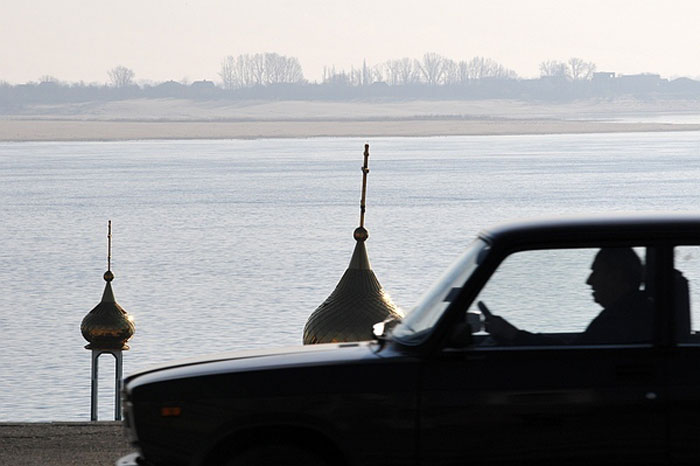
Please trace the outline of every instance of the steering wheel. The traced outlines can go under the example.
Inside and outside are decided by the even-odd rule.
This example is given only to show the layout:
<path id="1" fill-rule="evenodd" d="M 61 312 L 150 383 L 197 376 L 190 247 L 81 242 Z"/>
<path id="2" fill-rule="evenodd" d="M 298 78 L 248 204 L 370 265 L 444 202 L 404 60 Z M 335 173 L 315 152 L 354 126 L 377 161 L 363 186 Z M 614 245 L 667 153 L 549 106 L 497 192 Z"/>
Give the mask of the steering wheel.
<path id="1" fill-rule="evenodd" d="M 488 332 L 491 338 L 500 345 L 513 345 L 513 339 L 517 331 L 517 329 L 504 319 L 498 316 L 493 314 L 483 301 L 478 301 L 477 306 L 484 317 L 484 328 L 486 332 Z M 494 325 L 501 329 L 495 332 L 490 331 L 492 330 Z M 503 334 L 506 332 L 512 333 L 513 337 L 509 337 Z M 491 324 L 491 329 L 489 329 L 489 324 Z"/>

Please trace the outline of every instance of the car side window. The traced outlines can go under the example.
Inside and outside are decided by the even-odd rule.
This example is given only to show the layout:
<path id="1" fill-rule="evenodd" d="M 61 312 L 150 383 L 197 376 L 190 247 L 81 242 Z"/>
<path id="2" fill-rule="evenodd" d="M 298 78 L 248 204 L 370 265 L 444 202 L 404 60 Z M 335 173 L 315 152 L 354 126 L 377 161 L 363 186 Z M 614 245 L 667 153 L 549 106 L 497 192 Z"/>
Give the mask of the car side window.
<path id="1" fill-rule="evenodd" d="M 481 313 L 484 320 L 483 329 L 475 336 L 476 343 L 489 346 L 574 345 L 641 344 L 651 343 L 653 319 L 653 297 L 644 287 L 644 266 L 645 248 L 596 248 L 533 250 L 514 253 L 503 261 L 479 294 L 469 311 Z"/>
<path id="2" fill-rule="evenodd" d="M 673 303 L 674 321 L 677 340 L 682 344 L 700 345 L 700 246 L 679 246 L 674 249 Z"/>

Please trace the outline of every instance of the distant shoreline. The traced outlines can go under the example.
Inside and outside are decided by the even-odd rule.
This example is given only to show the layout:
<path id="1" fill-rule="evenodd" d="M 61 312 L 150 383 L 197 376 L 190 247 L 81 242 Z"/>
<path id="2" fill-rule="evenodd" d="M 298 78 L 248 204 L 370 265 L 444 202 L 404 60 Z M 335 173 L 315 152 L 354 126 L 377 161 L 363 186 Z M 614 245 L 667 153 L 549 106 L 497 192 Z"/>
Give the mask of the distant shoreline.
<path id="1" fill-rule="evenodd" d="M 83 120 L 32 118 L 0 118 L 0 142 L 11 142 L 167 140 L 293 138 L 343 137 L 409 137 L 491 135 L 527 135 L 644 132 L 700 131 L 700 124 L 644 123 L 629 123 L 589 120 L 531 119 L 456 119 L 425 118 L 370 120 L 305 120 L 301 119 L 229 121 L 144 121 L 122 120 Z"/>
<path id="2" fill-rule="evenodd" d="M 151 140 L 297 138 L 340 137 L 411 137 L 489 135 L 527 135 L 630 132 L 700 131 L 700 101 L 665 100 L 643 101 L 632 99 L 601 100 L 597 99 L 556 103 L 501 100 L 448 101 L 436 100 L 394 101 L 197 101 L 182 99 L 133 99 L 120 101 L 71 103 L 48 105 L 28 105 L 0 116 L 0 141 L 104 141 Z M 645 122 L 644 118 L 669 116 L 676 115 L 680 118 Z"/>

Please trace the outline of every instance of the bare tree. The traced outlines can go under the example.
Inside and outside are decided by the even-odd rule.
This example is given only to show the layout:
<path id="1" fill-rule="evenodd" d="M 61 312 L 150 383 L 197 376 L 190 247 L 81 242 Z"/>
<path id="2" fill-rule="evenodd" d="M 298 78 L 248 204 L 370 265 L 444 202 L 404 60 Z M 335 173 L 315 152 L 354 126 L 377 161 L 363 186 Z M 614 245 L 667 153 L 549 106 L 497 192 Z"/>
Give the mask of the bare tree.
<path id="1" fill-rule="evenodd" d="M 553 60 L 541 62 L 539 66 L 540 72 L 541 77 L 551 77 L 568 78 L 569 74 L 568 65 L 565 63 Z"/>
<path id="2" fill-rule="evenodd" d="M 256 84 L 254 73 L 252 66 L 252 59 L 250 55 L 247 54 L 238 56 L 236 60 L 236 68 L 238 87 L 250 87 Z"/>
<path id="3" fill-rule="evenodd" d="M 254 82 L 254 85 L 261 85 L 266 84 L 264 80 L 265 78 L 265 58 L 263 54 L 257 53 L 249 57 L 249 64 L 252 74 Z"/>
<path id="4" fill-rule="evenodd" d="M 285 83 L 299 83 L 304 81 L 303 70 L 299 61 L 296 57 L 281 57 L 284 61 L 284 72 L 281 78 L 280 82 Z"/>
<path id="5" fill-rule="evenodd" d="M 392 85 L 398 85 L 414 83 L 422 80 L 429 85 L 454 84 L 467 84 L 469 81 L 488 78 L 516 79 L 518 74 L 489 58 L 475 57 L 468 61 L 463 60 L 458 63 L 452 60 L 433 53 L 427 53 L 421 62 L 407 58 L 399 60 L 388 60 L 383 67 L 386 72 L 387 82 Z"/>
<path id="6" fill-rule="evenodd" d="M 461 83 L 460 79 L 459 66 L 457 63 L 450 59 L 445 59 L 443 66 L 444 71 L 443 74 L 442 83 L 446 85 L 452 85 Z"/>
<path id="7" fill-rule="evenodd" d="M 263 83 L 267 84 L 296 83 L 303 81 L 303 74 L 301 66 L 297 58 L 282 56 L 275 53 L 266 53 L 264 56 L 264 72 L 265 78 Z"/>
<path id="8" fill-rule="evenodd" d="M 113 86 L 117 88 L 121 88 L 129 86 L 133 84 L 133 79 L 135 75 L 133 71 L 125 66 L 119 65 L 112 69 L 107 72 L 110 80 Z"/>
<path id="9" fill-rule="evenodd" d="M 482 57 L 474 57 L 470 62 L 471 79 L 482 79 L 491 77 L 495 77 L 498 73 L 498 64 L 494 61 L 490 59 Z"/>
<path id="10" fill-rule="evenodd" d="M 470 79 L 471 79 L 470 74 L 470 68 L 468 62 L 461 60 L 457 65 L 457 81 L 461 84 L 467 84 Z"/>
<path id="11" fill-rule="evenodd" d="M 389 60 L 384 63 L 384 67 L 386 78 L 387 84 L 394 86 L 399 84 L 400 80 L 399 69 L 399 60 Z"/>
<path id="12" fill-rule="evenodd" d="M 233 56 L 227 56 L 222 63 L 221 68 L 219 75 L 221 78 L 224 89 L 230 90 L 236 88 L 238 84 L 236 72 L 236 64 L 235 60 Z"/>
<path id="13" fill-rule="evenodd" d="M 270 85 L 284 83 L 298 83 L 304 80 L 302 69 L 298 59 L 284 56 L 274 53 L 259 53 L 254 55 L 244 54 L 235 58 L 231 56 L 226 57 L 222 63 L 219 74 L 225 89 L 232 89 L 262 85 Z"/>
<path id="14" fill-rule="evenodd" d="M 280 83 L 284 82 L 285 76 L 284 78 L 285 72 L 286 60 L 276 53 L 266 53 L 264 56 L 264 76 L 263 83 L 266 84 Z"/>
<path id="15" fill-rule="evenodd" d="M 592 78 L 592 76 L 596 69 L 596 65 L 591 62 L 587 62 L 579 58 L 573 57 L 568 60 L 569 74 L 570 78 L 575 81 L 582 80 L 588 80 Z"/>
<path id="16" fill-rule="evenodd" d="M 490 58 L 480 57 L 473 57 L 466 65 L 466 74 L 470 80 L 474 80 L 490 78 L 509 79 L 513 79 L 517 78 L 517 74 L 514 71 L 507 68 Z"/>
<path id="17" fill-rule="evenodd" d="M 519 78 L 518 74 L 514 70 L 510 69 L 498 64 L 498 68 L 494 72 L 493 78 L 506 79 L 510 79 L 514 80 Z"/>
<path id="18" fill-rule="evenodd" d="M 469 79 L 473 80 L 477 80 L 489 77 L 493 77 L 496 71 L 497 65 L 493 60 L 482 57 L 474 57 L 469 61 L 468 66 L 468 73 Z"/>
<path id="19" fill-rule="evenodd" d="M 422 61 L 420 63 L 420 69 L 421 75 L 425 83 L 431 86 L 436 86 L 442 82 L 446 69 L 446 59 L 437 53 L 430 52 L 424 54 Z"/>
<path id="20" fill-rule="evenodd" d="M 222 68 L 220 73 L 224 87 L 231 86 L 230 89 L 250 87 L 256 84 L 261 84 L 262 78 L 262 65 L 255 67 L 255 57 L 245 53 L 234 58 L 230 56 L 226 58 L 222 64 Z"/>
<path id="21" fill-rule="evenodd" d="M 398 80 L 398 84 L 405 85 L 414 84 L 418 82 L 420 78 L 420 71 L 418 62 L 414 59 L 404 57 L 404 58 L 397 60 L 396 67 L 397 65 Z"/>
<path id="22" fill-rule="evenodd" d="M 374 65 L 371 69 L 372 82 L 384 82 L 384 68 L 381 64 L 379 65 Z"/>
<path id="23" fill-rule="evenodd" d="M 349 75 L 344 71 L 336 71 L 335 65 L 330 68 L 324 67 L 323 76 L 323 83 L 326 84 L 339 85 L 348 86 L 351 84 Z"/>
<path id="24" fill-rule="evenodd" d="M 350 85 L 352 86 L 359 87 L 363 86 L 363 76 L 364 76 L 362 68 L 355 68 L 355 66 L 351 66 L 349 73 Z"/>
<path id="25" fill-rule="evenodd" d="M 359 68 L 351 67 L 349 74 L 349 84 L 353 86 L 362 87 L 369 86 L 377 81 L 381 81 L 383 74 L 380 66 L 371 66 L 367 65 L 366 60 L 363 60 L 363 65 Z"/>
<path id="26" fill-rule="evenodd" d="M 57 78 L 51 75 L 44 75 L 39 78 L 40 85 L 41 84 L 58 84 L 61 82 Z"/>
<path id="27" fill-rule="evenodd" d="M 383 67 L 385 74 L 387 83 L 392 86 L 397 85 L 404 85 L 414 83 L 419 79 L 417 67 L 415 65 L 415 60 L 408 58 L 389 60 L 384 63 Z"/>

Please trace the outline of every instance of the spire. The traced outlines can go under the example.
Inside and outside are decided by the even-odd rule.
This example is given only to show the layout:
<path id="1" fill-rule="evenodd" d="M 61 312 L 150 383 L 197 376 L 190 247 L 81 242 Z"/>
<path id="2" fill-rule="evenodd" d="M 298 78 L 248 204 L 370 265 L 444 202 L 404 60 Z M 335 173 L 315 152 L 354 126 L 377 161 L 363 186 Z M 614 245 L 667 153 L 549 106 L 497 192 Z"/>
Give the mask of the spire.
<path id="1" fill-rule="evenodd" d="M 369 238 L 369 233 L 364 227 L 364 222 L 366 207 L 367 180 L 369 172 L 368 164 L 369 156 L 369 144 L 365 144 L 364 157 L 364 163 L 361 169 L 363 174 L 360 207 L 360 220 L 359 227 L 354 230 L 353 236 L 356 241 L 356 245 L 348 269 L 371 270 L 371 266 L 364 242 Z"/>
<path id="2" fill-rule="evenodd" d="M 308 344 L 368 340 L 372 339 L 372 326 L 390 316 L 401 317 L 401 312 L 381 286 L 371 267 L 365 244 L 370 235 L 364 226 L 365 218 L 369 152 L 369 145 L 365 143 L 362 187 L 360 207 L 360 225 L 354 231 L 353 235 L 356 243 L 348 268 L 329 297 L 310 315 L 303 332 L 303 343 Z"/>
<path id="3" fill-rule="evenodd" d="M 108 223 L 108 243 L 107 270 L 103 277 L 106 283 L 101 302 L 86 315 L 81 324 L 81 331 L 84 337 L 89 343 L 85 348 L 90 349 L 121 349 L 128 350 L 129 346 L 125 343 L 133 336 L 135 329 L 131 316 L 116 302 L 111 284 L 115 274 L 111 271 L 111 252 L 112 240 L 111 219 Z"/>

